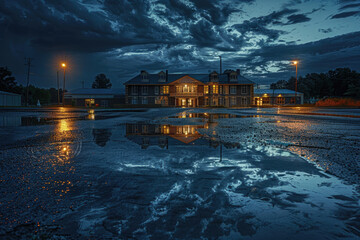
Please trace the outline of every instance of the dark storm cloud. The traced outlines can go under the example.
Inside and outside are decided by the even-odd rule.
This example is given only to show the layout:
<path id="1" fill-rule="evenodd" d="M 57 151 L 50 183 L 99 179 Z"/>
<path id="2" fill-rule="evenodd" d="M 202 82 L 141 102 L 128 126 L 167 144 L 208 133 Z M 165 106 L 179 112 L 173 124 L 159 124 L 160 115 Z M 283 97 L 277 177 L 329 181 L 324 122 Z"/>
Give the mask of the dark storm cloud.
<path id="1" fill-rule="evenodd" d="M 215 25 L 221 25 L 225 23 L 226 22 L 229 15 L 234 12 L 237 12 L 238 10 L 234 8 L 235 7 L 228 4 L 227 4 L 221 7 L 217 6 L 216 3 L 220 1 L 212 0 L 205 1 L 203 0 L 190 0 L 194 5 L 199 12 L 202 17 L 211 22 Z M 250 2 L 252 1 L 248 1 L 246 2 Z"/>
<path id="2" fill-rule="evenodd" d="M 41 82 L 55 76 L 56 69 L 46 70 L 47 61 L 60 53 L 72 57 L 78 71 L 76 78 L 92 79 L 99 72 L 108 72 L 111 79 L 117 79 L 119 85 L 142 69 L 152 72 L 168 69 L 172 72 L 206 72 L 212 69 L 218 70 L 218 55 L 222 54 L 224 66 L 235 68 L 240 67 L 251 72 L 254 79 L 264 77 L 264 71 L 270 79 L 278 75 L 270 71 L 268 66 L 285 71 L 287 67 L 279 61 L 293 57 L 303 57 L 306 63 L 313 62 L 315 66 L 321 66 L 314 61 L 330 55 L 335 62 L 341 59 L 354 59 L 355 52 L 347 53 L 345 48 L 356 42 L 352 34 L 322 41 L 298 45 L 300 36 L 296 34 L 290 37 L 290 26 L 295 26 L 297 33 L 306 34 L 305 29 L 312 21 L 312 14 L 320 10 L 325 11 L 322 4 L 310 4 L 308 0 L 290 0 L 274 11 L 261 14 L 257 10 L 259 3 L 254 0 L 85 0 L 59 1 L 55 0 L 13 0 L 0 3 L 0 51 L 8 57 L 0 59 L 0 64 L 11 64 L 23 70 L 22 59 L 26 56 L 35 57 L 40 70 L 34 69 Z M 336 26 L 330 28 L 325 24 L 320 24 L 318 32 L 324 33 L 341 34 Z M 358 3 L 343 0 L 339 2 L 340 11 L 357 7 Z M 269 1 L 261 3 L 265 9 L 272 9 L 273 4 Z M 345 18 L 337 13 L 331 18 Z M 317 39 L 322 38 L 323 34 L 317 33 Z M 307 41 L 311 41 L 311 37 L 306 37 Z M 302 7 L 306 1 L 307 8 Z M 339 51 L 336 56 L 335 51 Z"/>
<path id="3" fill-rule="evenodd" d="M 174 19 L 179 19 L 188 21 L 190 20 L 194 20 L 196 19 L 195 15 L 196 13 L 196 9 L 189 6 L 180 1 L 174 0 L 160 0 L 156 3 L 160 3 L 165 5 L 167 9 L 165 10 L 167 11 L 169 15 L 166 15 L 171 18 L 175 16 L 177 17 Z"/>
<path id="4" fill-rule="evenodd" d="M 360 11 L 350 11 L 348 12 L 343 12 L 332 16 L 331 19 L 346 18 L 351 16 L 358 15 L 360 12 Z"/>
<path id="5" fill-rule="evenodd" d="M 355 8 L 360 7 L 360 3 L 354 3 L 356 4 L 351 4 L 345 5 L 339 8 L 339 10 L 343 10 L 351 8 Z"/>
<path id="6" fill-rule="evenodd" d="M 346 34 L 313 42 L 296 45 L 281 44 L 261 47 L 262 48 L 243 58 L 234 59 L 234 61 L 246 63 L 245 69 L 249 71 L 255 68 L 261 69 L 264 72 L 254 73 L 253 76 L 260 79 L 266 77 L 270 82 L 282 79 L 283 78 L 287 79 L 290 76 L 284 77 L 288 72 L 290 66 L 289 61 L 296 59 L 300 60 L 303 73 L 312 72 L 326 71 L 332 68 L 343 66 L 356 67 L 360 54 L 360 32 L 353 32 L 355 33 Z M 273 73 L 267 69 L 270 63 L 279 68 L 279 70 Z"/>
<path id="7" fill-rule="evenodd" d="M 286 9 L 288 8 L 279 11 L 275 11 L 268 15 L 254 18 L 247 20 L 240 24 L 237 24 L 233 25 L 233 29 L 234 28 L 238 31 L 243 34 L 250 32 L 258 34 L 267 36 L 270 40 L 274 40 L 278 38 L 284 31 L 272 29 L 266 27 L 272 24 L 277 25 L 282 25 L 281 19 L 285 16 L 294 13 L 298 11 L 299 10 L 291 9 Z"/>
<path id="8" fill-rule="evenodd" d="M 263 48 L 252 53 L 253 56 L 260 56 L 268 60 L 272 59 L 275 60 L 291 59 L 292 57 L 296 57 L 300 55 L 316 55 L 323 54 L 331 52 L 335 52 L 352 47 L 356 47 L 360 46 L 360 32 L 356 32 L 329 38 L 324 39 L 317 41 L 304 44 L 296 45 L 286 45 L 264 46 Z"/>
<path id="9" fill-rule="evenodd" d="M 104 7 L 114 18 L 109 18 L 98 12 L 91 12 L 80 3 L 73 1 L 65 1 L 47 0 L 46 2 L 36 1 L 19 1 L 14 3 L 8 2 L 0 7 L 0 13 L 4 16 L 1 21 L 1 25 L 6 26 L 5 33 L 22 37 L 26 32 L 26 36 L 32 45 L 50 49 L 64 49 L 71 51 L 99 52 L 130 45 L 158 43 L 175 42 L 174 36 L 167 28 L 158 24 L 147 16 L 148 6 L 139 1 L 123 2 L 108 0 L 104 1 Z"/>
<path id="10" fill-rule="evenodd" d="M 328 29 L 320 29 L 317 31 L 324 33 L 328 33 L 332 32 L 332 29 L 330 28 L 326 28 Z"/>
<path id="11" fill-rule="evenodd" d="M 288 21 L 286 24 L 295 24 L 299 23 L 306 22 L 310 21 L 311 19 L 304 14 L 294 14 L 292 15 L 291 15 L 287 17 Z"/>

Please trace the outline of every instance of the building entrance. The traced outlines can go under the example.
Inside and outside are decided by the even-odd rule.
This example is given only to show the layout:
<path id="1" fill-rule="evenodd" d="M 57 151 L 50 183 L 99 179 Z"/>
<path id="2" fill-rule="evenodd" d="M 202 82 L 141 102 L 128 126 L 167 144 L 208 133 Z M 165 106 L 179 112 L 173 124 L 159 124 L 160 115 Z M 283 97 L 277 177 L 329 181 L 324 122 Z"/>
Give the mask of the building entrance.
<path id="1" fill-rule="evenodd" d="M 197 107 L 197 99 L 193 98 L 178 98 L 176 102 L 177 103 L 176 105 L 180 107 Z"/>

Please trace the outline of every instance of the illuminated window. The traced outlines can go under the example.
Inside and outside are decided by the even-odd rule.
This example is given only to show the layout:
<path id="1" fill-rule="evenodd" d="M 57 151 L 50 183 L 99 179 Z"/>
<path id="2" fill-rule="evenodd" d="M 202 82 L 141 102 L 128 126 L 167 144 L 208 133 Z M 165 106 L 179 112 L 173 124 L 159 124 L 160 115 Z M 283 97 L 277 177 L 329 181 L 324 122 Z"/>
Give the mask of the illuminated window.
<path id="1" fill-rule="evenodd" d="M 164 134 L 169 134 L 170 131 L 169 126 L 165 125 L 164 124 L 161 128 L 161 133 Z"/>
<path id="2" fill-rule="evenodd" d="M 161 94 L 169 94 L 169 86 L 162 86 L 161 89 Z"/>
<path id="3" fill-rule="evenodd" d="M 218 85 L 213 85 L 213 94 L 218 94 Z"/>
<path id="4" fill-rule="evenodd" d="M 285 98 L 283 97 L 277 97 L 277 104 L 285 104 Z"/>
<path id="5" fill-rule="evenodd" d="M 205 85 L 204 88 L 204 94 L 209 94 L 209 86 Z"/>
<path id="6" fill-rule="evenodd" d="M 236 86 L 230 86 L 230 94 L 236 94 Z"/>

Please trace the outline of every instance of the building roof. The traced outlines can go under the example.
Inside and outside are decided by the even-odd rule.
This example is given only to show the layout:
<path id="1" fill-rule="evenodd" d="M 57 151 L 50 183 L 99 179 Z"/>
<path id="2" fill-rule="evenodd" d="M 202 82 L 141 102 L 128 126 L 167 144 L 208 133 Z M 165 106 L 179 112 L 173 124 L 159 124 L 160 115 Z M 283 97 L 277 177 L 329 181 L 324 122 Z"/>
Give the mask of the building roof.
<path id="1" fill-rule="evenodd" d="M 150 80 L 146 82 L 142 81 L 142 77 L 141 74 L 138 75 L 128 81 L 124 83 L 125 85 L 130 84 L 158 84 L 156 85 L 163 84 L 168 84 L 173 82 L 183 77 L 188 76 L 206 84 L 210 82 L 209 74 L 188 74 L 184 73 L 182 74 L 168 74 L 168 81 L 164 82 L 159 82 L 159 74 L 148 74 L 148 80 Z M 227 74 L 219 74 L 219 83 L 223 83 L 223 84 L 227 83 L 240 84 L 255 84 L 255 83 L 241 75 L 237 75 L 237 82 L 233 81 L 229 82 Z"/>
<path id="2" fill-rule="evenodd" d="M 271 95 L 274 94 L 295 94 L 295 93 L 295 91 L 287 89 L 274 89 L 276 90 L 270 89 L 254 89 L 254 94 L 260 94 L 258 95 L 267 94 Z M 300 92 L 296 92 L 298 94 L 304 94 Z"/>
<path id="3" fill-rule="evenodd" d="M 10 92 L 0 91 L 0 94 L 8 95 L 15 96 L 22 96 L 19 94 L 12 93 Z"/>
<path id="4" fill-rule="evenodd" d="M 65 95 L 118 95 L 123 94 L 123 91 L 120 89 L 109 89 L 91 88 L 80 88 L 78 89 L 70 90 L 70 91 L 65 93 Z"/>

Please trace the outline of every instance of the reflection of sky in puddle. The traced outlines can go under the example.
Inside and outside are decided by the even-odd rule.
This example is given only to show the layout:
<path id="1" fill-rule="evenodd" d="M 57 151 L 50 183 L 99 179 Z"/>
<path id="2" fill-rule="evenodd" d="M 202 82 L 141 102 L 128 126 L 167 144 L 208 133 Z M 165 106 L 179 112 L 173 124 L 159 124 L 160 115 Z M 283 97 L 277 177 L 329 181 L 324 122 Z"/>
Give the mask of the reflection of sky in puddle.
<path id="1" fill-rule="evenodd" d="M 199 114 L 181 113 L 179 118 L 165 118 L 159 122 L 147 121 L 121 124 L 118 122 L 111 124 L 88 121 L 78 123 L 70 119 L 58 119 L 54 127 L 54 134 L 34 137 L 34 142 L 25 147 L 25 153 L 31 156 L 32 167 L 44 178 L 39 181 L 45 192 L 33 191 L 36 186 L 25 173 L 17 172 L 27 182 L 13 181 L 15 188 L 30 187 L 29 191 L 22 193 L 24 201 L 38 199 L 33 209 L 39 206 L 53 210 L 48 199 L 55 199 L 58 207 L 74 186 L 76 173 L 75 168 L 79 163 L 83 179 L 92 183 L 73 196 L 79 207 L 63 220 L 75 228 L 74 221 L 78 221 L 77 231 L 85 235 L 91 232 L 104 233 L 105 228 L 107 236 L 118 236 L 139 239 L 153 238 L 158 239 L 178 238 L 187 239 L 199 238 L 218 239 L 224 238 L 241 239 L 283 239 L 287 238 L 296 239 L 334 239 L 341 235 L 346 239 L 355 239 L 359 217 L 358 208 L 358 197 L 353 187 L 342 183 L 339 179 L 325 173 L 303 159 L 290 152 L 289 143 L 294 145 L 295 141 L 277 141 L 286 143 L 282 150 L 275 141 L 264 145 L 253 142 L 226 141 L 222 138 L 227 128 L 221 129 L 223 125 L 244 124 L 243 120 L 237 123 L 235 115 L 229 114 L 213 115 L 206 113 Z M 277 128 L 281 124 L 298 132 L 309 128 L 306 124 L 298 125 L 276 119 L 268 124 Z M 18 211 L 11 217 L 19 222 L 21 211 L 15 208 L 23 202 L 14 202 L 7 204 L 12 211 Z M 86 127 L 82 130 L 88 140 L 82 141 L 78 131 L 81 125 Z M 88 119 L 92 120 L 98 117 L 94 111 L 83 115 Z M 268 123 L 255 121 L 257 125 Z M 203 121 L 190 121 L 197 118 Z M 42 144 L 36 145 L 36 140 Z"/>
<path id="2" fill-rule="evenodd" d="M 137 148 L 128 148 L 132 157 L 129 162 L 121 164 L 120 172 L 126 174 L 134 174 L 145 177 L 155 175 L 168 180 L 169 184 L 154 185 L 157 194 L 151 193 L 152 198 L 149 215 L 142 216 L 140 226 L 144 227 L 144 234 L 153 234 L 156 226 L 156 231 L 171 231 L 173 235 L 189 237 L 199 234 L 204 237 L 218 238 L 222 236 L 238 238 L 252 236 L 253 239 L 266 239 L 269 234 L 275 238 L 284 238 L 297 232 L 292 239 L 301 239 L 306 237 L 310 239 L 332 238 L 339 234 L 343 234 L 349 238 L 355 237 L 346 230 L 355 224 L 351 217 L 344 219 L 333 213 L 338 212 L 355 213 L 358 205 L 356 198 L 345 202 L 333 196 L 353 196 L 352 187 L 344 185 L 340 180 L 322 173 L 319 169 L 300 158 L 281 149 L 269 148 L 248 147 L 237 149 L 224 149 L 222 162 L 218 157 L 219 149 L 205 148 L 202 145 L 173 145 L 164 151 L 157 148 L 147 148 L 146 157 L 141 157 L 135 152 Z M 133 186 L 137 186 L 143 182 L 140 177 L 132 177 Z M 124 232 L 132 226 L 131 218 L 126 218 L 127 222 L 123 228 Z M 348 209 L 344 209 L 340 204 L 349 204 Z M 139 237 L 143 236 L 138 232 L 135 236 Z M 140 194 L 145 196 L 150 193 L 146 192 Z M 212 232 L 212 228 L 217 228 L 216 232 Z M 165 153 L 167 158 L 161 158 Z M 132 214 L 138 215 L 136 210 Z"/>
<path id="3" fill-rule="evenodd" d="M 312 239 L 335 238 L 341 234 L 347 240 L 355 237 L 351 231 L 356 225 L 356 218 L 351 217 L 358 209 L 358 198 L 352 186 L 345 185 L 338 179 L 323 172 L 315 166 L 286 150 L 270 145 L 261 145 L 252 143 L 219 149 L 226 144 L 215 134 L 209 138 L 198 132 L 202 129 L 216 129 L 218 121 L 204 114 L 187 114 L 175 118 L 205 118 L 204 124 L 184 125 L 134 123 L 126 125 L 126 137 L 136 144 L 127 150 L 130 157 L 123 160 L 118 169 L 119 173 L 143 176 L 157 175 L 168 180 L 168 184 L 154 185 L 157 189 L 151 196 L 150 214 L 140 217 L 138 233 L 129 232 L 125 229 L 131 229 L 131 217 L 121 226 L 124 233 L 137 237 L 152 235 L 156 232 L 168 232 L 168 237 L 189 237 L 198 236 L 214 238 L 238 238 L 267 239 L 270 235 L 274 239 L 292 238 L 290 239 Z M 291 122 L 281 122 L 277 119 L 274 124 L 282 124 L 298 132 L 306 130 L 308 124 L 297 125 Z M 135 177 L 132 179 L 134 187 L 144 181 Z M 138 144 L 147 151 L 138 151 Z M 166 145 L 158 144 L 165 138 Z M 131 213 L 139 217 L 136 209 Z M 186 137 L 192 140 L 185 142 Z M 205 127 L 210 123 L 214 125 Z"/>

